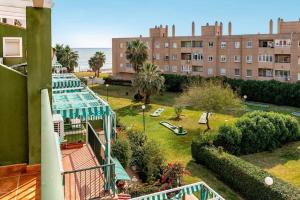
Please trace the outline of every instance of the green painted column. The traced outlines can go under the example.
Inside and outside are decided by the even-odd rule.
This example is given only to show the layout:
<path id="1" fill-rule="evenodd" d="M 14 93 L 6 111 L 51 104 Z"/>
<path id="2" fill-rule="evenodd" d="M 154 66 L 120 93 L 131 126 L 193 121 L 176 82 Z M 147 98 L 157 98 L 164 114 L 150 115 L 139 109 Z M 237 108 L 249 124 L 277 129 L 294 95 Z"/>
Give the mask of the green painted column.
<path id="1" fill-rule="evenodd" d="M 27 51 L 28 73 L 27 79 L 28 99 L 28 122 L 29 156 L 29 164 L 40 163 L 41 161 L 41 89 L 48 88 L 49 90 L 50 98 L 51 100 L 51 83 L 52 79 L 51 74 L 51 50 L 52 52 L 51 43 L 51 9 L 47 8 L 40 8 L 26 7 L 27 35 Z"/>

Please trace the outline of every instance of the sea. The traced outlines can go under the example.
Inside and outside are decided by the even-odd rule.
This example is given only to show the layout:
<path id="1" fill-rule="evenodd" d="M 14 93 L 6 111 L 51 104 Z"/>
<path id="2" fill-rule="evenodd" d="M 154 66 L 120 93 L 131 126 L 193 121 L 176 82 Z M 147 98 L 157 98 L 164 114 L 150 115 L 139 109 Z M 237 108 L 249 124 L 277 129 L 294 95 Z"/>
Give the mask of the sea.
<path id="1" fill-rule="evenodd" d="M 90 69 L 89 67 L 88 60 L 98 51 L 99 51 L 103 52 L 106 56 L 106 61 L 101 69 L 104 72 L 111 72 L 112 68 L 112 49 L 110 48 L 73 48 L 73 50 L 78 52 L 79 57 L 79 61 L 78 62 L 79 66 L 76 68 L 75 69 L 76 72 L 81 71 L 86 71 Z"/>

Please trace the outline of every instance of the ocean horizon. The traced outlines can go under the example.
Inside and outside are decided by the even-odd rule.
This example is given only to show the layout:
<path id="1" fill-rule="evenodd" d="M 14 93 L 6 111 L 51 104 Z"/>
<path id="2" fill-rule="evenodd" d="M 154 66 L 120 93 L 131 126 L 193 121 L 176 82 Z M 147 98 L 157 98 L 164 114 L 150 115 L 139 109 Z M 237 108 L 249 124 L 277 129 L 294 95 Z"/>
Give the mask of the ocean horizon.
<path id="1" fill-rule="evenodd" d="M 79 58 L 78 62 L 79 66 L 76 68 L 75 69 L 76 72 L 81 71 L 86 71 L 90 69 L 89 66 L 88 61 L 97 51 L 101 51 L 105 54 L 106 58 L 106 62 L 104 64 L 102 68 L 103 71 L 111 71 L 112 69 L 112 49 L 110 48 L 72 48 L 73 50 L 78 52 Z"/>

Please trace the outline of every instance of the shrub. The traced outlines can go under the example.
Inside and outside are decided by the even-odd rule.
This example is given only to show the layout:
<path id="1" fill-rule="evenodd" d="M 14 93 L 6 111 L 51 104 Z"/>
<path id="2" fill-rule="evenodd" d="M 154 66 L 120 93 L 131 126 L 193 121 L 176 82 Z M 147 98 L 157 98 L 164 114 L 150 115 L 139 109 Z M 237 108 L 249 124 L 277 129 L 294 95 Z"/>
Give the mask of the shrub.
<path id="1" fill-rule="evenodd" d="M 127 131 L 128 138 L 130 143 L 130 146 L 133 148 L 141 146 L 143 146 L 147 140 L 147 137 L 144 132 L 141 131 L 136 129 L 131 129 Z"/>
<path id="2" fill-rule="evenodd" d="M 203 164 L 216 173 L 221 179 L 238 192 L 242 194 L 246 199 L 269 200 L 274 200 L 272 199 L 281 200 L 293 200 L 300 199 L 300 191 L 293 186 L 273 176 L 274 184 L 270 186 L 265 185 L 264 180 L 265 177 L 272 176 L 260 168 L 233 155 L 225 153 L 220 153 L 216 148 L 212 147 L 203 147 L 194 141 L 192 144 L 192 155 L 196 162 Z"/>
<path id="3" fill-rule="evenodd" d="M 128 192 L 130 194 L 132 198 L 141 196 L 153 193 L 158 192 L 160 188 L 158 186 L 154 185 L 152 185 L 140 184 L 135 186 L 129 187 Z"/>
<path id="4" fill-rule="evenodd" d="M 111 149 L 112 155 L 112 156 L 117 158 L 120 162 L 125 169 L 128 165 L 131 155 L 131 151 L 130 146 L 128 141 L 123 139 L 117 139 L 112 145 Z"/>
<path id="5" fill-rule="evenodd" d="M 105 84 L 114 85 L 130 86 L 132 85 L 131 80 L 127 80 L 119 79 L 111 77 L 104 77 Z"/>
<path id="6" fill-rule="evenodd" d="M 240 154 L 240 145 L 242 137 L 242 133 L 241 132 L 236 126 L 232 125 L 227 125 L 229 126 L 224 125 L 219 128 L 219 133 L 214 143 L 217 146 L 224 146 L 222 147 L 231 153 L 238 155 Z"/>
<path id="7" fill-rule="evenodd" d="M 181 105 L 176 105 L 174 106 L 174 110 L 176 117 L 176 118 L 178 121 L 181 117 L 183 110 L 183 106 Z"/>

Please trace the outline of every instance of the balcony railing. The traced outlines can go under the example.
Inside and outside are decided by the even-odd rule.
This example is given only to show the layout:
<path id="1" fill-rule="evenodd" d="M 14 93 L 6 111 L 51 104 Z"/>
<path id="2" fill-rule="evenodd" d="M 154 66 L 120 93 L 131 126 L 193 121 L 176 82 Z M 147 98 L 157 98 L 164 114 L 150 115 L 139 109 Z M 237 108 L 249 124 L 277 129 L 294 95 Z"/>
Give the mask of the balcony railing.
<path id="1" fill-rule="evenodd" d="M 60 150 L 60 146 L 58 134 L 54 132 L 54 126 L 52 120 L 52 116 L 50 104 L 48 90 L 44 88 L 41 92 L 41 184 L 42 198 L 40 199 L 47 200 L 52 200 L 54 199 L 59 200 L 63 200 L 64 198 L 62 180 L 62 171 L 63 173 L 61 154 Z"/>

